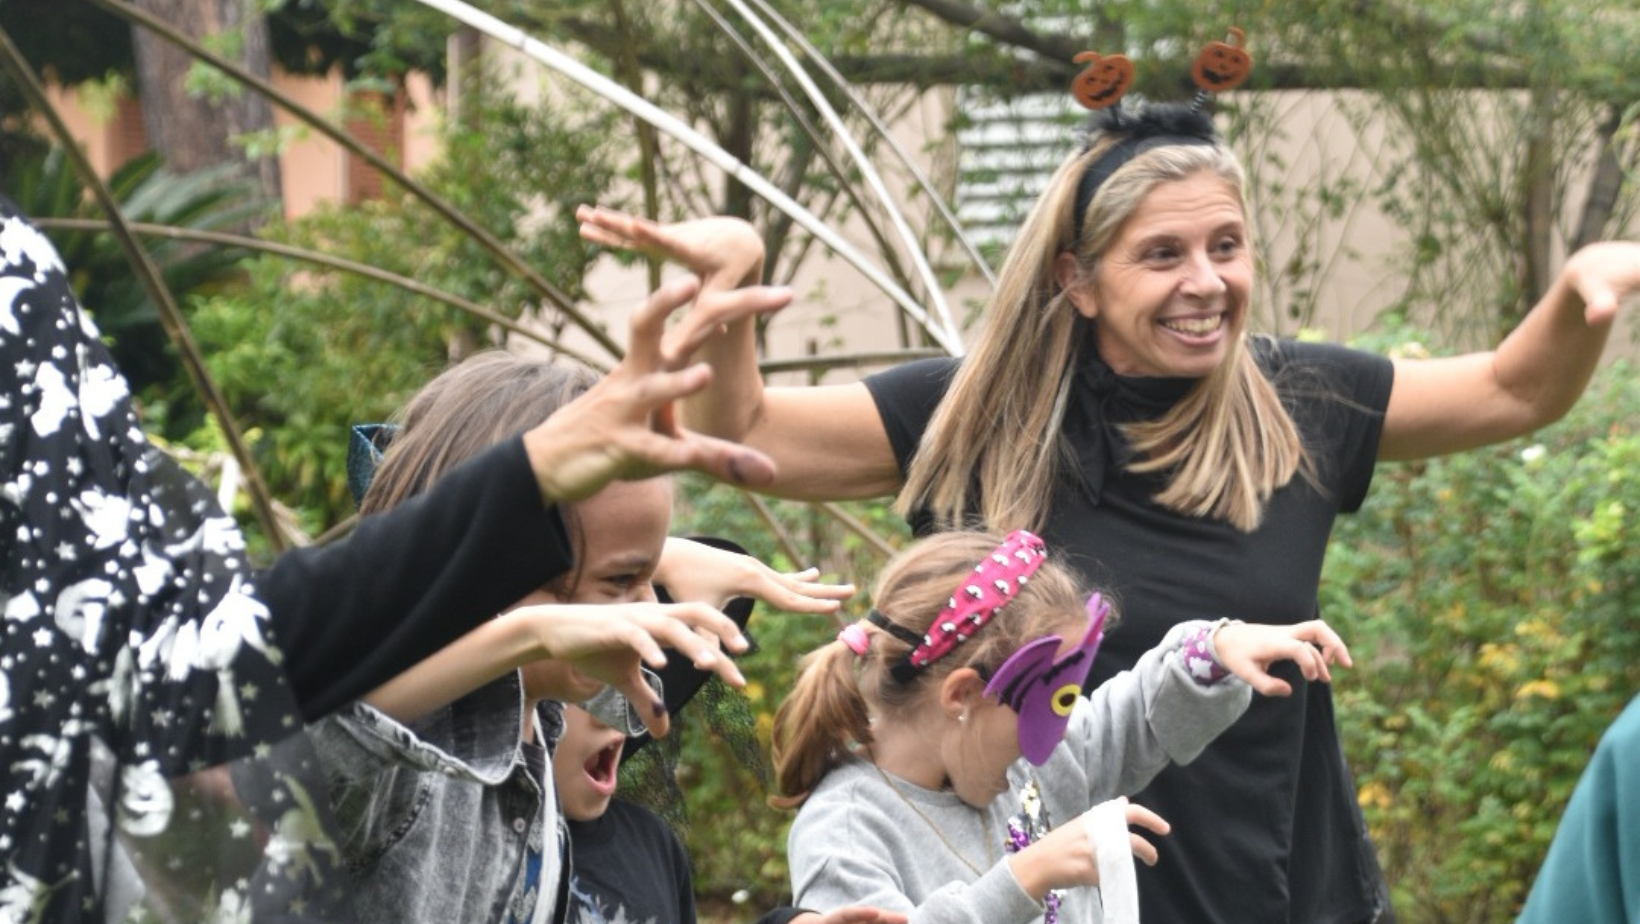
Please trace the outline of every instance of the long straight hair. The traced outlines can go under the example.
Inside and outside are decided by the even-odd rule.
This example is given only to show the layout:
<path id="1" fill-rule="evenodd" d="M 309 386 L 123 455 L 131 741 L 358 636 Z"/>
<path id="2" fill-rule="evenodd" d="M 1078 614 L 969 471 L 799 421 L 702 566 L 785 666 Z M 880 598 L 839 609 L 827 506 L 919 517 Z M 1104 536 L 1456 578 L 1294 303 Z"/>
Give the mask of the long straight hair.
<path id="1" fill-rule="evenodd" d="M 1097 349 L 1092 338 L 1077 336 L 1079 315 L 1054 274 L 1060 252 L 1075 252 L 1080 282 L 1096 279 L 1101 257 L 1148 193 L 1161 184 L 1205 173 L 1223 180 L 1235 192 L 1245 214 L 1244 175 L 1233 153 L 1221 143 L 1170 145 L 1147 150 L 1116 170 L 1091 198 L 1079 238 L 1074 227 L 1075 196 L 1082 173 L 1122 137 L 1107 134 L 1061 166 L 1021 230 L 1005 264 L 984 327 L 925 431 L 896 507 L 903 513 L 925 508 L 942 528 L 969 526 L 1042 529 L 1056 488 L 1073 455 L 1062 425 L 1080 351 Z M 1156 502 L 1183 515 L 1221 519 L 1247 532 L 1259 526 L 1269 497 L 1310 463 L 1293 421 L 1249 351 L 1244 330 L 1235 333 L 1226 358 L 1163 417 L 1122 427 L 1135 453 L 1129 470 L 1168 475 Z"/>

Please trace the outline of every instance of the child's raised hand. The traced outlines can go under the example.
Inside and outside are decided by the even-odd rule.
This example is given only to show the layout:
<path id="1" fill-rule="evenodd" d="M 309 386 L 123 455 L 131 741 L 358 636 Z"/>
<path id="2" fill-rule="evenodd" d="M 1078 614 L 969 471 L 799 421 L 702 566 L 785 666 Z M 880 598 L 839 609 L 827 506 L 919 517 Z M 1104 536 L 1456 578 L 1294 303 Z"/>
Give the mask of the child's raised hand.
<path id="1" fill-rule="evenodd" d="M 642 717 L 651 734 L 664 737 L 670 725 L 663 699 L 643 680 L 639 662 L 655 669 L 664 666 L 667 660 L 662 648 L 670 648 L 687 658 L 699 669 L 713 671 L 732 686 L 743 687 L 746 681 L 724 650 L 740 653 L 748 644 L 733 620 L 711 606 L 700 603 L 627 603 L 611 605 L 547 605 L 519 608 L 508 612 L 503 618 L 530 620 L 544 655 L 593 680 L 617 688 Z"/>
<path id="2" fill-rule="evenodd" d="M 1293 661 L 1307 680 L 1331 682 L 1329 664 L 1338 663 L 1349 668 L 1353 666 L 1347 647 L 1340 637 L 1320 619 L 1292 625 L 1273 625 L 1233 622 L 1220 626 L 1211 638 L 1219 663 L 1245 681 L 1258 693 L 1268 696 L 1289 696 L 1292 691 L 1290 684 L 1270 674 L 1269 667 L 1277 661 Z"/>
<path id="3" fill-rule="evenodd" d="M 773 462 L 762 453 L 731 442 L 694 433 L 679 426 L 674 402 L 707 387 L 712 371 L 705 363 L 674 371 L 664 360 L 662 346 L 668 315 L 695 296 L 699 283 L 692 277 L 682 277 L 659 287 L 632 319 L 629 353 L 600 383 L 526 433 L 523 440 L 546 503 L 571 502 L 589 497 L 613 479 L 635 480 L 678 469 L 696 469 L 733 484 L 765 485 L 774 477 Z M 791 299 L 789 290 L 756 286 L 719 294 L 719 302 L 730 316 L 742 317 L 783 307 Z"/>
<path id="4" fill-rule="evenodd" d="M 1100 885 L 1098 857 L 1084 817 L 1079 817 L 1061 825 L 1022 850 L 1009 856 L 1008 861 L 1022 887 L 1040 902 L 1050 889 Z M 1167 835 L 1171 829 L 1168 822 L 1146 807 L 1124 801 L 1123 812 L 1128 826 L 1142 828 L 1159 835 Z M 1156 847 L 1141 833 L 1129 832 L 1131 854 L 1147 865 L 1155 866 L 1158 858 Z"/>
<path id="5" fill-rule="evenodd" d="M 780 573 L 754 557 L 682 538 L 668 538 L 654 580 L 665 588 L 673 600 L 702 602 L 721 607 L 736 597 L 754 597 L 781 609 L 797 613 L 828 614 L 837 612 L 841 602 L 855 593 L 853 584 L 834 584 L 818 581 L 819 571 L 815 568 L 791 574 Z"/>

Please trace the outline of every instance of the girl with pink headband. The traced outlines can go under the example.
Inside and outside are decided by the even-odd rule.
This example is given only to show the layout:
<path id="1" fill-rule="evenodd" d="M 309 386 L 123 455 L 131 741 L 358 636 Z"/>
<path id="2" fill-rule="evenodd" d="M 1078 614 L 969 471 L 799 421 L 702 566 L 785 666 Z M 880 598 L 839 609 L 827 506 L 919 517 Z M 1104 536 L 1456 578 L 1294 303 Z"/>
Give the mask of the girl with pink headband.
<path id="1" fill-rule="evenodd" d="M 1083 697 L 1082 684 L 1113 614 L 1109 600 L 1085 590 L 1032 533 L 1018 529 L 1004 539 L 969 531 L 943 534 L 915 543 L 886 566 L 873 597 L 875 609 L 807 658 L 794 690 L 776 714 L 773 738 L 780 806 L 799 808 L 789 835 L 788 855 L 796 903 L 817 910 L 860 904 L 907 912 L 917 922 L 1089 924 L 1138 921 L 1133 856 L 1154 865 L 1157 848 L 1128 826 L 1166 835 L 1169 822 L 1126 799 L 1170 763 L 1187 763 L 1247 708 L 1253 693 L 1287 696 L 1291 686 L 1267 672 L 1274 661 L 1293 660 L 1307 680 L 1330 681 L 1329 664 L 1351 664 L 1346 646 L 1324 622 L 1272 627 L 1231 621 L 1181 623 L 1136 665 Z"/>

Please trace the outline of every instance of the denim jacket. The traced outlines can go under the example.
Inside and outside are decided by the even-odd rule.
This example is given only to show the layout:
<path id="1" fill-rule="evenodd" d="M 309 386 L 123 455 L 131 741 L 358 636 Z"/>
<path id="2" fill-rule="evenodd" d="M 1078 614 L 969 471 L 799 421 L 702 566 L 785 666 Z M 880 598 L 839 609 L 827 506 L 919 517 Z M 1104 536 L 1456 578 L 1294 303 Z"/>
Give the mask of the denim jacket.
<path id="1" fill-rule="evenodd" d="M 358 924 L 432 922 L 543 924 L 551 921 L 567 858 L 561 846 L 559 817 L 549 764 L 539 778 L 528 769 L 521 737 L 525 706 L 520 676 L 515 671 L 406 726 L 362 703 L 354 703 L 310 729 L 328 782 L 349 883 L 349 920 Z M 539 884 L 526 890 L 526 860 L 530 846 L 542 852 Z M 541 711 L 543 737 L 555 740 L 560 724 L 549 703 Z"/>

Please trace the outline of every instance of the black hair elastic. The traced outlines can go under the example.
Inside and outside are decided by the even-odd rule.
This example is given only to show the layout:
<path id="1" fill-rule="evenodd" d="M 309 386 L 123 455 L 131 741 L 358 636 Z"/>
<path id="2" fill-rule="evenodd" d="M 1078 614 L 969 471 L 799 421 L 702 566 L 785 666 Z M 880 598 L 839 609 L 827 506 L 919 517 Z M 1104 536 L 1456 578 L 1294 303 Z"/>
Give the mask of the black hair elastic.
<path id="1" fill-rule="evenodd" d="M 924 643 L 925 639 L 924 635 L 892 621 L 878 610 L 872 609 L 866 614 L 866 619 L 886 632 L 914 648 Z"/>
<path id="2" fill-rule="evenodd" d="M 1140 154 L 1159 147 L 1178 145 L 1211 145 L 1220 143 L 1222 139 L 1207 114 L 1183 104 L 1155 103 L 1146 106 L 1136 115 L 1115 108 L 1097 111 L 1089 118 L 1089 142 L 1106 135 L 1125 135 L 1086 169 L 1079 181 L 1074 214 L 1076 238 L 1081 238 L 1087 209 L 1095 193 L 1117 170 Z"/>

